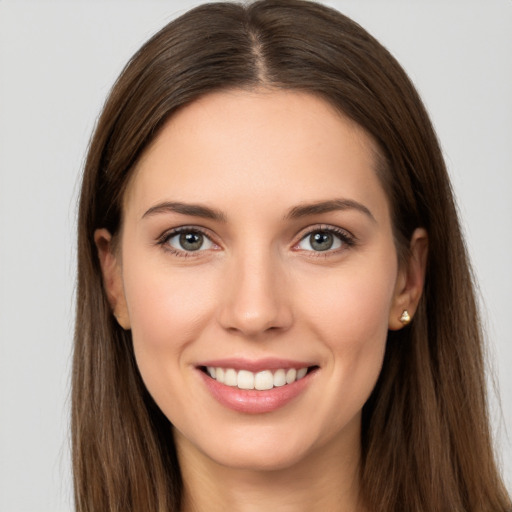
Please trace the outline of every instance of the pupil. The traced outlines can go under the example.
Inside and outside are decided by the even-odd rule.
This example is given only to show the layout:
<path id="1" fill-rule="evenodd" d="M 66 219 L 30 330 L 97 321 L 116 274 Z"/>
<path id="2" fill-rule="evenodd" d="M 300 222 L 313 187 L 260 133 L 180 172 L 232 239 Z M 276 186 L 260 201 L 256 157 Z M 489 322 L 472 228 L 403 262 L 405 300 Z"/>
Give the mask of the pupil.
<path id="1" fill-rule="evenodd" d="M 203 243 L 203 235 L 196 233 L 182 233 L 180 236 L 180 244 L 185 250 L 190 251 L 195 251 L 200 249 Z"/>
<path id="2" fill-rule="evenodd" d="M 333 244 L 333 235 L 327 232 L 318 232 L 311 235 L 311 244 L 312 248 L 318 251 L 323 251 L 327 250 L 331 248 Z"/>

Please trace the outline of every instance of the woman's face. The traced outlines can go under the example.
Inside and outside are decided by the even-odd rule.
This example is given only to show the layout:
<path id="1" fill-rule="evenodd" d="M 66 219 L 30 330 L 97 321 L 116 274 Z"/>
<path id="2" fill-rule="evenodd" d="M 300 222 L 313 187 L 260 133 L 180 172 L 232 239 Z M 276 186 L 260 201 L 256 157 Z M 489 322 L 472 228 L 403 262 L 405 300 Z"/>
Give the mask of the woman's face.
<path id="1" fill-rule="evenodd" d="M 174 426 L 178 452 L 239 468 L 285 468 L 318 453 L 358 453 L 361 411 L 375 384 L 382 365 L 388 327 L 396 328 L 403 304 L 405 279 L 398 269 L 387 198 L 375 172 L 374 145 L 365 133 L 322 100 L 306 93 L 270 91 L 249 92 L 235 90 L 208 95 L 179 111 L 166 125 L 140 161 L 125 193 L 120 251 L 101 257 L 112 302 L 121 325 L 131 329 L 137 364 L 150 394 Z M 100 229 L 96 241 L 108 236 Z"/>

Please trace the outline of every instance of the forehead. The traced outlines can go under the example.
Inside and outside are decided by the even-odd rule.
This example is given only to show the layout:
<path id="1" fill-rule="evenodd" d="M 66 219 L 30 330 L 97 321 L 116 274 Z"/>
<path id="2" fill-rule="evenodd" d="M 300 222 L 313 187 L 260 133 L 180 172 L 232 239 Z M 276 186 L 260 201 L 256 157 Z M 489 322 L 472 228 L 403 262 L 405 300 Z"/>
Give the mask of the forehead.
<path id="1" fill-rule="evenodd" d="M 274 205 L 276 201 L 309 202 L 334 196 L 349 195 L 359 201 L 369 201 L 374 195 L 385 195 L 375 172 L 377 156 L 376 146 L 371 137 L 359 126 L 341 114 L 325 100 L 305 92 L 273 90 L 229 90 L 206 95 L 180 110 L 170 118 L 140 160 L 129 183 L 125 196 L 125 207 L 140 210 L 159 200 L 173 199 L 200 202 L 223 199 L 226 204 L 234 197 L 240 197 L 257 206 Z"/>

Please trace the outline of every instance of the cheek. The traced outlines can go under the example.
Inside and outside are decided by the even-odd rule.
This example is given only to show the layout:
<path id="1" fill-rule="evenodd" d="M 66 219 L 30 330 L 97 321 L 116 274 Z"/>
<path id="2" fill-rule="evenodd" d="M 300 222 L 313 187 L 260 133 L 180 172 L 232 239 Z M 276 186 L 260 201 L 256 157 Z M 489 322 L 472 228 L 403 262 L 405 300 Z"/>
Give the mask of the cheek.
<path id="1" fill-rule="evenodd" d="M 389 314 L 393 301 L 397 267 L 395 261 L 391 260 L 371 265 L 354 265 L 316 280 L 308 288 L 308 293 L 303 295 L 303 300 L 308 303 L 305 308 L 312 323 L 330 339 L 334 347 L 343 347 L 347 345 L 363 345 L 376 337 L 381 338 L 387 334 Z"/>
<path id="2" fill-rule="evenodd" d="M 196 341 L 204 327 L 205 319 L 210 317 L 213 301 L 208 279 L 197 272 L 183 271 L 170 271 L 169 267 L 159 262 L 141 264 L 134 250 L 124 262 L 125 291 L 130 319 L 134 351 L 138 367 L 146 387 L 157 403 L 164 407 L 165 411 L 179 409 L 180 394 L 173 391 L 180 388 L 179 378 L 188 373 L 184 372 L 187 362 L 184 357 L 187 347 Z"/>
<path id="3" fill-rule="evenodd" d="M 378 265 L 364 267 L 364 271 L 359 272 L 357 268 L 342 272 L 335 278 L 331 277 L 323 282 L 317 281 L 311 292 L 303 296 L 305 306 L 304 315 L 314 333 L 314 337 L 321 340 L 326 350 L 326 369 L 329 373 L 335 398 L 343 401 L 346 407 L 339 409 L 339 415 L 349 416 L 360 410 L 372 391 L 381 370 L 387 339 L 389 313 L 393 299 L 397 264 L 391 259 Z"/>
<path id="4" fill-rule="evenodd" d="M 184 344 L 193 339 L 195 333 L 207 311 L 211 308 L 212 298 L 210 279 L 199 271 L 184 269 L 172 272 L 169 267 L 159 262 L 146 265 L 139 265 L 135 254 L 125 264 L 124 268 L 125 280 L 125 291 L 132 328 L 134 343 L 140 345 L 147 345 L 153 349 L 171 349 L 175 346 Z"/>

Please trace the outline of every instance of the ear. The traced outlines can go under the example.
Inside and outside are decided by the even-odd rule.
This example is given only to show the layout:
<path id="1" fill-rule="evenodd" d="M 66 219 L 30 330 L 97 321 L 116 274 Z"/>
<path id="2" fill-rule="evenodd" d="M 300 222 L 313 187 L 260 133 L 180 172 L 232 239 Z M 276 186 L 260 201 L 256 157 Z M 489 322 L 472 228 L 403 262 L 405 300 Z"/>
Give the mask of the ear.
<path id="1" fill-rule="evenodd" d="M 392 306 L 390 311 L 389 322 L 389 330 L 400 330 L 407 322 L 401 320 L 402 315 L 406 310 L 412 320 L 415 313 L 422 294 L 425 278 L 428 250 L 428 235 L 425 229 L 421 228 L 417 228 L 413 233 L 411 238 L 408 259 L 399 270 L 395 288 Z"/>
<path id="2" fill-rule="evenodd" d="M 97 229 L 94 233 L 94 240 L 97 248 L 99 260 L 103 277 L 103 283 L 106 294 L 113 313 L 117 321 L 122 328 L 126 330 L 130 329 L 130 322 L 124 290 L 121 266 L 117 252 L 115 249 L 111 233 L 105 229 Z"/>

